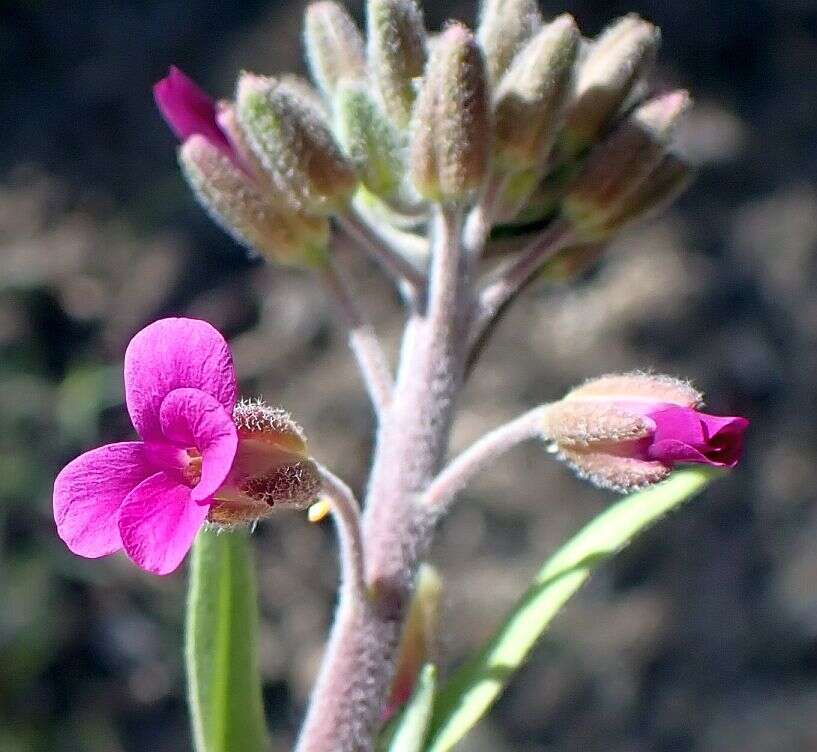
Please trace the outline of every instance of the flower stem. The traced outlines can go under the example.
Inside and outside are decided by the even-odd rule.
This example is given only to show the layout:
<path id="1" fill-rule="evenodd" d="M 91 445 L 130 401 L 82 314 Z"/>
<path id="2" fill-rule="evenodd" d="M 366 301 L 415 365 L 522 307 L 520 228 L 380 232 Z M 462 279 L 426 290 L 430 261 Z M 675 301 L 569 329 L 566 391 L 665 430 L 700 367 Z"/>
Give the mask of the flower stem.
<path id="1" fill-rule="evenodd" d="M 438 517 L 445 513 L 458 492 L 462 490 L 476 475 L 493 461 L 522 442 L 540 436 L 542 431 L 542 417 L 545 407 L 539 406 L 486 434 L 465 450 L 446 466 L 437 476 L 423 495 L 421 503 Z"/>
<path id="2" fill-rule="evenodd" d="M 349 344 L 355 357 L 368 392 L 376 410 L 380 416 L 387 408 L 392 397 L 393 380 L 386 356 L 376 333 L 361 311 L 342 267 L 330 258 L 323 274 L 325 283 L 336 302 L 348 328 Z"/>

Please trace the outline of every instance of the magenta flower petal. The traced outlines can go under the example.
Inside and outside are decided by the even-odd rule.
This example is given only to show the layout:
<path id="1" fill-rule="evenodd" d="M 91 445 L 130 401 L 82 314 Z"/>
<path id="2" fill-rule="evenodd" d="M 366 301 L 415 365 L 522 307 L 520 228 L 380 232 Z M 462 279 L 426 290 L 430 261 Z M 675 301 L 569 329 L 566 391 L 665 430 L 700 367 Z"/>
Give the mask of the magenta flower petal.
<path id="1" fill-rule="evenodd" d="M 172 66 L 167 76 L 155 84 L 153 90 L 155 101 L 162 115 L 179 140 L 183 142 L 192 135 L 200 134 L 232 158 L 233 150 L 227 138 L 218 125 L 216 105 L 210 97 L 177 67 Z"/>
<path id="2" fill-rule="evenodd" d="M 162 402 L 171 390 L 189 387 L 203 391 L 215 398 L 227 412 L 231 413 L 237 398 L 236 376 L 229 347 L 220 333 L 206 321 L 181 318 L 170 318 L 160 320 L 146 327 L 134 336 L 125 353 L 124 374 L 127 407 L 134 426 L 144 440 L 162 440 L 159 412 Z"/>
<path id="3" fill-rule="evenodd" d="M 73 553 L 90 558 L 96 558 L 118 551 L 122 545 L 117 524 L 119 509 L 127 495 L 153 472 L 145 457 L 143 444 L 135 441 L 106 445 L 81 455 L 66 466 L 55 479 L 53 494 L 53 508 L 58 534 Z"/>
<path id="4" fill-rule="evenodd" d="M 749 424 L 744 418 L 711 416 L 685 407 L 670 407 L 649 415 L 656 423 L 655 433 L 647 450 L 647 457 L 670 465 L 680 462 L 700 463 L 718 467 L 732 467 L 738 463 L 742 450 L 744 433 Z"/>
<path id="5" fill-rule="evenodd" d="M 178 567 L 191 547 L 197 533 L 207 516 L 210 507 L 192 502 L 189 488 L 176 482 L 170 475 L 160 472 L 146 479 L 127 496 L 120 510 L 119 529 L 123 546 L 129 557 L 145 571 L 162 575 L 171 573 Z"/>
<path id="6" fill-rule="evenodd" d="M 185 388 L 171 391 L 161 404 L 160 415 L 162 431 L 170 441 L 197 448 L 202 456 L 202 465 L 199 483 L 191 490 L 192 501 L 199 503 L 211 498 L 226 479 L 232 467 L 238 445 L 238 432 L 231 416 L 218 401 L 208 394 L 198 389 Z"/>

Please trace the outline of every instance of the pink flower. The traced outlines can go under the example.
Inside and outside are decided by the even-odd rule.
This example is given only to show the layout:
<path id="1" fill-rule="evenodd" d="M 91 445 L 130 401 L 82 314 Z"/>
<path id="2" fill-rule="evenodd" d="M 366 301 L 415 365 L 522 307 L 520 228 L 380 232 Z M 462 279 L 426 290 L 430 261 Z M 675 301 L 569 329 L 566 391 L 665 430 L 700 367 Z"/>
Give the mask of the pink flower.
<path id="1" fill-rule="evenodd" d="M 644 415 L 655 424 L 652 433 L 641 446 L 642 458 L 661 462 L 670 467 L 678 463 L 692 463 L 705 464 L 715 467 L 732 468 L 737 464 L 742 453 L 744 433 L 750 423 L 743 417 L 725 417 L 709 415 L 690 408 L 667 404 L 653 407 Z"/>
<path id="2" fill-rule="evenodd" d="M 593 379 L 574 389 L 562 400 L 549 406 L 545 414 L 544 433 L 553 443 L 554 450 L 582 476 L 600 486 L 622 491 L 628 491 L 662 480 L 679 463 L 693 463 L 725 468 L 734 467 L 741 457 L 744 434 L 750 422 L 741 417 L 719 417 L 700 412 L 701 395 L 687 383 L 667 376 L 633 373 L 608 375 Z"/>
<path id="3" fill-rule="evenodd" d="M 155 101 L 162 115 L 172 130 L 182 143 L 194 135 L 200 135 L 234 161 L 238 162 L 236 152 L 228 136 L 219 123 L 219 109 L 211 98 L 191 79 L 175 66 L 171 66 L 168 75 L 155 84 L 153 90 Z"/>
<path id="4" fill-rule="evenodd" d="M 204 321 L 178 318 L 160 320 L 143 329 L 131 340 L 125 355 L 124 374 L 127 409 L 141 441 L 109 444 L 81 455 L 61 471 L 54 484 L 53 505 L 58 533 L 73 553 L 92 559 L 122 550 L 142 569 L 157 574 L 169 574 L 179 566 L 208 515 L 215 494 L 229 477 L 240 439 L 232 415 L 237 396 L 237 383 L 230 350 L 220 333 Z"/>

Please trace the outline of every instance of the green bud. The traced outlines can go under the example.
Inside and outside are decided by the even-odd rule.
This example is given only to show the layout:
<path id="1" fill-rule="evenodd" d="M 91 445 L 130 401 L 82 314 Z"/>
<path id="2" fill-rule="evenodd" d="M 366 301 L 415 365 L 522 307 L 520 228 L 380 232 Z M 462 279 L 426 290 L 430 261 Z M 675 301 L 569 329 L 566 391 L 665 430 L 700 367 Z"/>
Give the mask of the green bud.
<path id="1" fill-rule="evenodd" d="M 492 126 L 483 58 L 472 34 L 464 25 L 454 23 L 449 26 L 435 43 L 414 109 L 411 126 L 409 165 L 414 186 L 423 198 L 441 203 L 457 203 L 465 200 L 482 185 L 488 171 L 492 137 Z"/>
<path id="2" fill-rule="evenodd" d="M 634 14 L 630 14 L 614 22 L 591 44 L 577 74 L 575 97 L 566 118 L 563 147 L 568 156 L 576 156 L 599 137 L 617 113 L 637 82 L 653 62 L 660 43 L 660 32 L 658 28 Z"/>
<path id="3" fill-rule="evenodd" d="M 341 146 L 356 168 L 363 184 L 372 192 L 380 196 L 389 197 L 398 189 L 403 171 L 399 138 L 372 97 L 366 85 L 360 82 L 344 81 L 337 88 L 334 99 L 335 131 Z"/>
<path id="4" fill-rule="evenodd" d="M 644 181 L 653 173 L 665 156 L 674 125 L 691 102 L 686 91 L 674 91 L 648 101 L 637 108 L 607 139 L 593 149 L 567 192 L 562 207 L 562 213 L 572 222 L 579 232 L 592 233 L 602 230 L 617 217 L 629 211 L 628 199 L 644 188 Z"/>
<path id="5" fill-rule="evenodd" d="M 357 180 L 353 167 L 340 151 L 320 111 L 294 87 L 277 80 L 244 73 L 239 80 L 236 99 L 238 120 L 253 151 L 271 177 L 276 187 L 295 208 L 310 213 L 327 215 L 343 209 L 350 199 L 357 185 Z"/>
<path id="6" fill-rule="evenodd" d="M 422 75 L 426 60 L 426 34 L 421 11 L 414 0 L 369 0 L 367 5 L 368 25 L 368 51 L 370 74 L 380 94 L 385 112 L 396 128 L 408 127 L 416 94 L 416 82 Z"/>
<path id="7" fill-rule="evenodd" d="M 331 0 L 321 0 L 308 6 L 305 16 L 304 38 L 307 60 L 312 77 L 325 97 L 331 99 L 339 81 L 344 78 L 365 79 L 366 73 L 366 64 L 363 38 L 354 21 L 343 6 Z"/>
<path id="8" fill-rule="evenodd" d="M 505 72 L 516 54 L 527 40 L 538 30 L 542 23 L 542 19 L 536 0 L 484 0 L 481 7 L 477 36 L 478 41 L 485 55 L 488 78 L 491 83 L 496 84 Z"/>
<path id="9" fill-rule="evenodd" d="M 185 176 L 201 204 L 216 222 L 239 242 L 277 263 L 298 266 L 315 266 L 325 259 L 329 236 L 328 222 L 325 218 L 311 217 L 290 210 L 256 182 L 254 178 L 237 165 L 216 146 L 200 134 L 188 138 L 179 151 L 179 160 Z"/>
<path id="10" fill-rule="evenodd" d="M 500 82 L 495 96 L 496 152 L 499 167 L 508 170 L 527 170 L 543 165 L 549 156 L 569 90 L 580 35 L 574 20 L 569 14 L 563 14 L 541 29 L 518 53 Z"/>

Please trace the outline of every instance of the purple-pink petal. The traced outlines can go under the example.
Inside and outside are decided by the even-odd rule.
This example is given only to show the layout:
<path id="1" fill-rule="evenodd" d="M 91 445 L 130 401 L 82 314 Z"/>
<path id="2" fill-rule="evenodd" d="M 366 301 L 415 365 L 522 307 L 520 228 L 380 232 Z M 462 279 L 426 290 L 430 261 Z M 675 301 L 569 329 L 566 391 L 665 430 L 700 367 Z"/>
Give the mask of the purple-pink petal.
<path id="1" fill-rule="evenodd" d="M 669 465 L 681 462 L 699 463 L 719 467 L 733 467 L 739 460 L 743 445 L 743 435 L 749 423 L 744 418 L 711 416 L 689 408 L 673 406 L 650 414 L 656 425 L 655 431 L 646 453 L 648 459 L 657 460 Z"/>
<path id="2" fill-rule="evenodd" d="M 160 472 L 146 479 L 127 496 L 121 508 L 119 518 L 119 530 L 123 546 L 127 554 L 139 567 L 148 572 L 163 575 L 173 572 L 180 564 L 191 547 L 197 533 L 207 517 L 209 507 L 192 502 L 189 488 L 176 482 L 170 475 Z"/>
<path id="3" fill-rule="evenodd" d="M 160 419 L 162 430 L 167 439 L 174 443 L 196 448 L 202 454 L 202 464 L 199 482 L 192 490 L 191 499 L 199 503 L 210 499 L 226 479 L 231 469 L 238 445 L 237 429 L 231 416 L 218 401 L 208 394 L 198 389 L 184 388 L 171 391 L 161 404 Z"/>
<path id="4" fill-rule="evenodd" d="M 146 459 L 143 444 L 139 442 L 122 442 L 103 446 L 83 454 L 72 461 L 60 472 L 55 481 L 53 495 L 53 510 L 59 536 L 75 554 L 94 559 L 115 552 L 122 548 L 118 525 L 119 510 L 127 495 L 153 472 Z"/>
<path id="5" fill-rule="evenodd" d="M 126 400 L 129 413 L 134 426 L 144 440 L 162 440 L 159 412 L 163 400 L 173 389 L 188 388 L 198 389 L 214 397 L 227 412 L 231 413 L 237 398 L 236 376 L 229 347 L 220 333 L 208 323 L 200 320 L 181 318 L 170 318 L 160 320 L 146 327 L 134 336 L 126 350 L 124 368 Z"/>
<path id="6" fill-rule="evenodd" d="M 216 107 L 214 101 L 197 85 L 177 67 L 172 65 L 167 76 L 156 83 L 153 89 L 155 101 L 162 115 L 179 140 L 183 142 L 192 135 L 200 134 L 228 155 L 232 157 L 232 148 L 227 138 L 218 125 Z"/>

